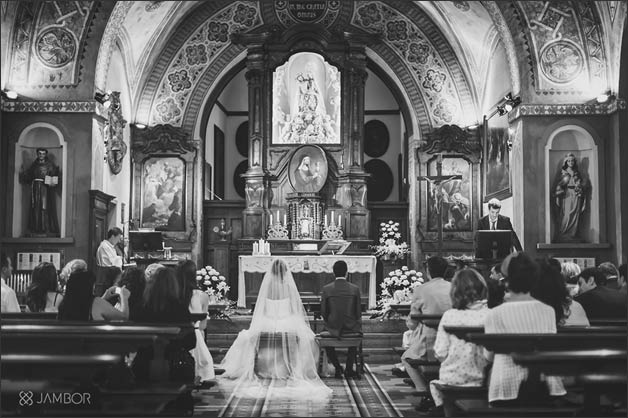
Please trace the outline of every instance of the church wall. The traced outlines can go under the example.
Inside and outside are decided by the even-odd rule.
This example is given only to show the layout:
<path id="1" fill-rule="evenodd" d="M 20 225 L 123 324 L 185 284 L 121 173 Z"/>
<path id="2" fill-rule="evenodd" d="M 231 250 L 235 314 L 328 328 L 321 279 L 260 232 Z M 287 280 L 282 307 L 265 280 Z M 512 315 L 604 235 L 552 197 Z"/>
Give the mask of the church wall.
<path id="1" fill-rule="evenodd" d="M 66 262 L 74 257 L 87 259 L 89 214 L 89 195 L 92 160 L 84 156 L 91 156 L 91 141 L 92 115 L 88 113 L 19 113 L 15 112 L 8 117 L 3 113 L 2 137 L 6 139 L 6 146 L 2 163 L 2 178 L 7 187 L 7 195 L 11 197 L 3 201 L 5 211 L 3 237 L 10 237 L 14 218 L 13 205 L 14 186 L 12 182 L 3 179 L 12 179 L 16 169 L 14 158 L 15 146 L 21 132 L 31 124 L 39 122 L 47 123 L 58 128 L 67 144 L 67 172 L 61 173 L 66 179 L 66 239 L 57 239 L 53 238 L 37 239 L 37 243 L 11 238 L 3 238 L 3 248 L 12 255 L 17 251 L 29 251 L 38 248 L 54 250 L 63 250 Z M 24 207 L 25 213 L 29 209 Z"/>
<path id="2" fill-rule="evenodd" d="M 520 238 L 526 250 L 533 256 L 550 255 L 561 256 L 596 257 L 596 261 L 615 260 L 614 248 L 616 238 L 610 231 L 616 227 L 615 219 L 609 209 L 616 197 L 611 193 L 613 180 L 612 179 L 611 136 L 609 116 L 582 116 L 574 118 L 539 117 L 522 118 L 523 134 L 522 152 L 523 170 L 523 201 L 524 207 L 522 212 L 524 231 Z M 546 207 L 546 183 L 553 180 L 545 178 L 545 147 L 550 135 L 564 125 L 573 125 L 583 128 L 592 136 L 597 147 L 599 167 L 597 174 L 599 179 L 598 184 L 592 184 L 597 190 L 599 198 L 599 244 L 611 244 L 611 248 L 583 245 L 579 248 L 569 248 L 564 245 L 557 244 L 539 251 L 537 243 L 546 243 L 546 219 L 550 214 L 551 209 Z M 586 219 L 592 219 L 596 215 L 589 212 Z"/>

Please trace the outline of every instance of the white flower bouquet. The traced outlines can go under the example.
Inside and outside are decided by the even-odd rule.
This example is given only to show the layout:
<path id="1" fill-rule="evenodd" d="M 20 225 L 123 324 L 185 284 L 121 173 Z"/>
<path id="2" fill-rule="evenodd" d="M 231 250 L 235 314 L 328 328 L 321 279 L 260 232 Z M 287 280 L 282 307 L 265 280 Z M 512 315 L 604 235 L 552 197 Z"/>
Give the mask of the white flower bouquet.
<path id="1" fill-rule="evenodd" d="M 414 270 L 410 270 L 406 265 L 399 269 L 392 271 L 384 279 L 380 285 L 381 289 L 377 307 L 377 312 L 373 317 L 380 317 L 383 319 L 389 317 L 393 312 L 389 305 L 402 304 L 410 304 L 414 288 L 423 284 L 424 282 L 423 274 Z"/>
<path id="2" fill-rule="evenodd" d="M 197 271 L 196 276 L 198 287 L 210 296 L 210 300 L 214 303 L 222 302 L 226 300 L 226 294 L 230 288 L 226 282 L 226 278 L 211 266 L 206 266 Z"/>
<path id="3" fill-rule="evenodd" d="M 399 242 L 401 236 L 399 223 L 391 220 L 389 221 L 380 223 L 380 230 L 379 245 L 370 246 L 375 250 L 375 255 L 378 257 L 383 257 L 388 258 L 392 257 L 403 258 L 409 253 L 409 249 L 407 243 L 403 242 Z"/>

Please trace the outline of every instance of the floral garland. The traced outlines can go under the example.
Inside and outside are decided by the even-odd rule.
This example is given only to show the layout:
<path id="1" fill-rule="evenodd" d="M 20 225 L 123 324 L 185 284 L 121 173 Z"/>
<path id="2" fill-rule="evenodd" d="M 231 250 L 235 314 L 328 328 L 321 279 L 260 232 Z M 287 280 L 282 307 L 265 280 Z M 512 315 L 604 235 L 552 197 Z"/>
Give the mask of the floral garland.
<path id="1" fill-rule="evenodd" d="M 399 223 L 389 220 L 390 221 L 380 223 L 380 236 L 379 241 L 380 245 L 371 246 L 369 247 L 375 250 L 375 256 L 379 257 L 386 256 L 394 256 L 400 258 L 402 258 L 409 253 L 409 249 L 407 243 L 403 242 L 399 242 L 401 236 Z"/>
<path id="2" fill-rule="evenodd" d="M 390 272 L 380 285 L 381 289 L 380 296 L 377 307 L 378 313 L 373 316 L 385 318 L 389 316 L 392 312 L 390 305 L 399 304 L 410 303 L 414 289 L 424 283 L 423 274 L 414 270 L 410 270 L 406 265 L 398 269 Z"/>
<path id="3" fill-rule="evenodd" d="M 226 282 L 226 278 L 211 266 L 205 266 L 196 272 L 196 278 L 199 289 L 200 289 L 206 293 L 217 302 L 220 302 L 226 299 L 226 294 L 230 288 Z"/>

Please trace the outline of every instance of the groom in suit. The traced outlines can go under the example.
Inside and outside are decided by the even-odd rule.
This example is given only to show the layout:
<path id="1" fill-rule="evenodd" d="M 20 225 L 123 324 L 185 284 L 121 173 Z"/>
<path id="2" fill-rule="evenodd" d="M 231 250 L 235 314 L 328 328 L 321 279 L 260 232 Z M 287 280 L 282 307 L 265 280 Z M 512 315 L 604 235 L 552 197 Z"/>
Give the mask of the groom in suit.
<path id="1" fill-rule="evenodd" d="M 345 261 L 339 260 L 333 266 L 333 270 L 336 280 L 323 287 L 321 299 L 321 312 L 326 330 L 321 335 L 335 337 L 362 337 L 361 316 L 361 296 L 359 288 L 346 280 L 347 272 L 347 265 Z M 356 373 L 353 369 L 356 359 L 357 352 L 356 347 L 350 347 L 348 351 L 345 377 L 356 377 Z M 342 378 L 343 370 L 338 360 L 334 347 L 326 347 L 327 355 L 335 368 L 335 377 Z"/>

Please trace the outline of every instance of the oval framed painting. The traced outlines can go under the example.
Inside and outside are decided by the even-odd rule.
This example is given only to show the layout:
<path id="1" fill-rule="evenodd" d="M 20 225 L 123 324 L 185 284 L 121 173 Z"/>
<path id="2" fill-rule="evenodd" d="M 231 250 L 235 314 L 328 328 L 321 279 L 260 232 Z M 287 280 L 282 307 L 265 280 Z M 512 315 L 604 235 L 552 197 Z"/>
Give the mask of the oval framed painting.
<path id="1" fill-rule="evenodd" d="M 237 129 L 235 137 L 236 145 L 237 150 L 240 155 L 248 158 L 248 154 L 249 150 L 248 149 L 248 121 L 244 121 L 246 122 L 241 123 Z"/>
<path id="2" fill-rule="evenodd" d="M 233 180 L 234 188 L 236 192 L 240 197 L 245 198 L 245 179 L 241 176 L 248 170 L 248 160 L 242 160 L 237 166 L 234 172 Z"/>
<path id="3" fill-rule="evenodd" d="M 328 171 L 328 163 L 324 152 L 321 147 L 314 145 L 303 145 L 296 149 L 291 158 L 288 169 L 288 179 L 293 189 L 297 192 L 319 192 L 326 182 Z"/>
<path id="4" fill-rule="evenodd" d="M 369 157 L 376 158 L 383 156 L 389 148 L 390 140 L 389 132 L 387 127 L 381 120 L 369 120 L 365 125 L 364 134 L 364 151 Z"/>
<path id="5" fill-rule="evenodd" d="M 366 162 L 364 166 L 365 171 L 371 175 L 367 181 L 367 201 L 385 201 L 389 196 L 393 188 L 394 179 L 392 171 L 386 162 L 379 159 L 373 159 Z"/>

